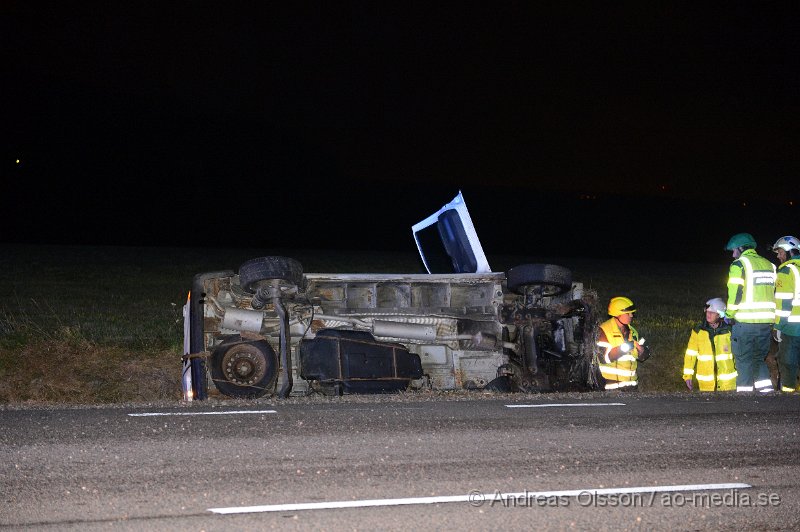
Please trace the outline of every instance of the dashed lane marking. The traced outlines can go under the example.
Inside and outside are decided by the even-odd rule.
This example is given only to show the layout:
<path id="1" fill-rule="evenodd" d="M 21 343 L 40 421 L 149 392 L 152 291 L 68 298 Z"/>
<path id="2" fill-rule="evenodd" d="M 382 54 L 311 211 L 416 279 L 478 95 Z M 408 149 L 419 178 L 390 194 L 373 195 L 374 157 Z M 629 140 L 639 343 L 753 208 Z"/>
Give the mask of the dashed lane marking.
<path id="1" fill-rule="evenodd" d="M 560 404 L 510 404 L 505 406 L 509 408 L 537 408 L 560 407 L 591 407 L 614 406 L 625 406 L 625 403 L 564 403 Z"/>
<path id="2" fill-rule="evenodd" d="M 129 413 L 128 416 L 135 417 L 162 416 L 186 416 L 209 415 L 229 415 L 252 414 L 274 414 L 278 412 L 275 410 L 246 410 L 242 411 L 217 411 L 195 412 L 157 412 L 135 413 Z"/>

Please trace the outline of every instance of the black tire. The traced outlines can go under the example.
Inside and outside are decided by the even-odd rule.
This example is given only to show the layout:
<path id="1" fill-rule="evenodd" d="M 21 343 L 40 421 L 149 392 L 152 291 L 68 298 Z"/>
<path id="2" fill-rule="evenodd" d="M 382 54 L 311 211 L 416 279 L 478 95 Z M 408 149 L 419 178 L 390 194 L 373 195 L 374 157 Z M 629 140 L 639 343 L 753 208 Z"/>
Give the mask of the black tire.
<path id="1" fill-rule="evenodd" d="M 241 265 L 239 269 L 240 284 L 243 289 L 251 293 L 255 292 L 256 288 L 255 285 L 261 281 L 275 279 L 284 281 L 293 286 L 301 286 L 303 278 L 303 272 L 302 265 L 297 261 L 291 258 L 276 256 L 268 256 L 249 260 Z"/>
<path id="2" fill-rule="evenodd" d="M 257 398 L 269 393 L 274 392 L 278 369 L 278 361 L 276 353 L 266 341 L 256 341 L 244 342 L 236 341 L 224 343 L 216 348 L 212 356 L 211 367 L 213 381 L 219 391 L 226 396 L 237 398 Z"/>
<path id="3" fill-rule="evenodd" d="M 508 289 L 521 294 L 525 293 L 525 288 L 529 286 L 541 286 L 543 290 L 542 296 L 555 296 L 561 294 L 572 288 L 572 274 L 570 270 L 561 266 L 550 264 L 523 264 L 509 269 L 506 274 L 507 278 L 507 285 Z"/>

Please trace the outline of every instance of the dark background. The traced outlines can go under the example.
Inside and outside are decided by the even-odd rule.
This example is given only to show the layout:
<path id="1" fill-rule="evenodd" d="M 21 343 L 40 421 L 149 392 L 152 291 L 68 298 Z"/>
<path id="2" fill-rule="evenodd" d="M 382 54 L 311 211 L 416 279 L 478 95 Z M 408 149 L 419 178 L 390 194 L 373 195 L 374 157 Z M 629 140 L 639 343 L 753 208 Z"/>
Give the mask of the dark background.
<path id="1" fill-rule="evenodd" d="M 671 260 L 728 260 L 722 249 L 731 233 L 748 231 L 756 235 L 762 252 L 781 235 L 799 232 L 797 210 L 798 147 L 798 17 L 793 2 L 511 2 L 459 3 L 396 2 L 296 3 L 270 2 L 4 2 L 0 6 L 2 150 L 1 242 L 38 243 L 393 250 L 414 250 L 409 227 L 463 191 L 486 253 L 626 257 Z"/>

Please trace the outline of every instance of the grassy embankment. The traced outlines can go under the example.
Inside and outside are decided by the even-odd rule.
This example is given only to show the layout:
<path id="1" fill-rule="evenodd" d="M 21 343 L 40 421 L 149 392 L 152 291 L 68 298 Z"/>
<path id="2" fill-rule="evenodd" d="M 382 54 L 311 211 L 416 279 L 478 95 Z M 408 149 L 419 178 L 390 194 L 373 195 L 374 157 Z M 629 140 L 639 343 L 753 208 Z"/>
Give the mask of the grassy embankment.
<path id="1" fill-rule="evenodd" d="M 0 403 L 29 402 L 98 403 L 178 399 L 182 337 L 182 307 L 194 273 L 237 268 L 240 263 L 255 256 L 282 253 L 278 250 L 216 250 L 140 248 L 44 247 L 5 245 L 0 256 Z M 702 315 L 702 306 L 707 298 L 723 295 L 727 264 L 723 256 L 716 265 L 530 257 L 489 257 L 494 270 L 500 271 L 524 262 L 553 262 L 573 269 L 575 279 L 596 290 L 604 304 L 612 295 L 628 295 L 640 309 L 634 323 L 656 353 L 640 370 L 641 389 L 649 391 L 675 391 L 683 388 L 679 373 L 690 328 Z M 293 251 L 293 256 L 302 262 L 307 272 L 422 272 L 418 258 L 412 254 Z"/>

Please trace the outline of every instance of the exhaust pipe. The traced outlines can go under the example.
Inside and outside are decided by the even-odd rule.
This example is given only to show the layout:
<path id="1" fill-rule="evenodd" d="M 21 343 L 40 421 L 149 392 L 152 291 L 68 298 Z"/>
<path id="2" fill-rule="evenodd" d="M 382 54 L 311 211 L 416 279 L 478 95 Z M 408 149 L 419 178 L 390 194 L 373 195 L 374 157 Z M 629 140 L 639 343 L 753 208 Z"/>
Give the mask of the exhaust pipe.
<path id="1" fill-rule="evenodd" d="M 224 313 L 221 325 L 222 328 L 246 332 L 258 333 L 262 330 L 264 313 L 260 311 L 235 308 L 224 309 Z"/>
<path id="2" fill-rule="evenodd" d="M 429 325 L 384 321 L 375 320 L 372 325 L 372 334 L 377 337 L 383 337 L 409 339 L 434 342 L 437 337 L 437 329 L 435 325 Z"/>

